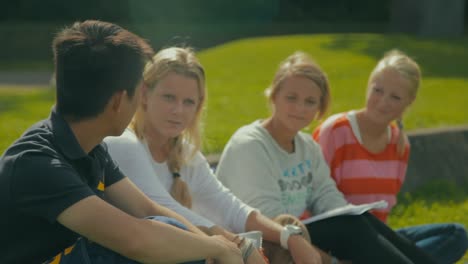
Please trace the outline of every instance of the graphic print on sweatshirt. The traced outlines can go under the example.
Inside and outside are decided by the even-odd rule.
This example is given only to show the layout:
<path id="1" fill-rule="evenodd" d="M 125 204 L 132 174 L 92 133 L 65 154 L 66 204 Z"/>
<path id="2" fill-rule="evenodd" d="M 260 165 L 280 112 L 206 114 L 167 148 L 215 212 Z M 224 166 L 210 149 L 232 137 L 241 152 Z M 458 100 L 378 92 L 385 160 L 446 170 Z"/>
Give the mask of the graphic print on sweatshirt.
<path id="1" fill-rule="evenodd" d="M 312 164 L 311 160 L 305 160 L 296 165 L 283 169 L 283 173 L 278 181 L 279 186 L 281 191 L 281 201 L 288 214 L 296 215 L 300 215 L 305 210 L 306 206 L 307 197 L 309 197 L 312 191 L 312 185 L 311 187 L 312 177 Z"/>

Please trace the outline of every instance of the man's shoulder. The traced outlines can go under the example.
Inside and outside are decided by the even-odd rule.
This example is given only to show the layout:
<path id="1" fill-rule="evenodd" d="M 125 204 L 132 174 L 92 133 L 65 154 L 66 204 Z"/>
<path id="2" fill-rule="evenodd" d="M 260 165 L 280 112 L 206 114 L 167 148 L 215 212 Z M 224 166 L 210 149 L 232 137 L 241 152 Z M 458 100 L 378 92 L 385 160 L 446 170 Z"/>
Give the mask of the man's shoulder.
<path id="1" fill-rule="evenodd" d="M 10 145 L 2 156 L 2 160 L 6 157 L 19 157 L 30 154 L 35 155 L 39 155 L 42 153 L 46 156 L 54 155 L 57 151 L 54 144 L 54 136 L 51 130 L 47 127 L 43 121 L 37 123 L 24 132 L 23 135 Z"/>
<path id="2" fill-rule="evenodd" d="M 53 143 L 53 135 L 50 130 L 40 125 L 35 125 L 29 129 L 17 140 L 10 146 L 0 158 L 0 187 L 1 197 L 8 200 L 19 190 L 24 191 L 22 186 L 29 185 L 33 188 L 39 188 L 50 181 L 44 180 L 54 176 L 54 172 L 59 171 L 69 171 L 71 167 L 65 160 L 60 153 L 55 147 Z"/>
<path id="3" fill-rule="evenodd" d="M 9 146 L 3 155 L 15 155 L 21 152 L 31 150 L 39 150 L 43 149 L 43 147 L 51 145 L 53 138 L 53 134 L 48 125 L 45 119 L 36 123 L 30 127 L 17 139 Z"/>
<path id="4" fill-rule="evenodd" d="M 51 130 L 47 126 L 44 121 L 37 123 L 24 132 L 22 136 L 15 141 L 3 154 L 0 158 L 0 174 L 5 175 L 12 172 L 12 167 L 22 167 L 22 169 L 27 169 L 29 168 L 39 173 L 34 167 L 38 164 L 42 163 L 50 165 L 52 164 L 57 165 L 61 161 L 61 156 L 54 143 L 54 136 Z"/>

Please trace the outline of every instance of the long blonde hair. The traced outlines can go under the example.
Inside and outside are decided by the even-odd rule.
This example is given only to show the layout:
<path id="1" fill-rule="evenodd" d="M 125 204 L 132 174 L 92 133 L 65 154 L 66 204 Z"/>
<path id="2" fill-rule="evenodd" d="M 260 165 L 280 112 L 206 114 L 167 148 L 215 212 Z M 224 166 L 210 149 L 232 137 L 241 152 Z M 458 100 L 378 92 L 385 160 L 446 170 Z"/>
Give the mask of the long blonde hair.
<path id="1" fill-rule="evenodd" d="M 392 50 L 387 52 L 382 59 L 380 59 L 376 66 L 373 70 L 369 78 L 369 82 L 378 74 L 387 69 L 391 69 L 395 70 L 399 74 L 406 79 L 411 83 L 411 87 L 409 92 L 411 96 L 415 98 L 419 89 L 421 81 L 421 71 L 419 66 L 414 60 L 404 53 L 398 50 Z M 399 129 L 399 133 L 397 147 L 397 151 L 399 155 L 403 155 L 405 150 L 405 145 L 408 140 L 406 135 L 403 130 L 403 123 L 402 119 L 398 119 L 396 122 Z"/>
<path id="2" fill-rule="evenodd" d="M 298 76 L 307 78 L 313 81 L 321 90 L 321 94 L 318 118 L 322 118 L 328 109 L 330 102 L 330 91 L 328 78 L 324 72 L 315 61 L 312 60 L 305 52 L 297 51 L 282 61 L 270 87 L 266 89 L 266 94 L 271 102 L 278 92 L 281 87 L 283 81 L 287 78 L 293 76 Z"/>
<path id="3" fill-rule="evenodd" d="M 180 184 L 180 168 L 190 160 L 201 147 L 201 120 L 205 99 L 206 101 L 205 73 L 203 67 L 195 56 L 193 50 L 189 48 L 172 47 L 161 50 L 153 57 L 152 61 L 146 64 L 143 74 L 143 84 L 150 90 L 154 89 L 162 79 L 170 73 L 174 73 L 195 79 L 197 82 L 199 90 L 199 101 L 194 119 L 184 131 L 177 137 L 171 139 L 167 162 L 169 169 L 174 176 L 174 184 Z M 135 133 L 139 139 L 143 139 L 145 129 L 144 124 L 145 116 L 145 112 L 141 104 L 137 110 L 135 115 L 129 126 Z M 182 196 L 186 196 L 189 194 L 182 190 Z M 185 148 L 190 145 L 190 151 Z M 186 205 L 184 201 L 180 203 Z"/>

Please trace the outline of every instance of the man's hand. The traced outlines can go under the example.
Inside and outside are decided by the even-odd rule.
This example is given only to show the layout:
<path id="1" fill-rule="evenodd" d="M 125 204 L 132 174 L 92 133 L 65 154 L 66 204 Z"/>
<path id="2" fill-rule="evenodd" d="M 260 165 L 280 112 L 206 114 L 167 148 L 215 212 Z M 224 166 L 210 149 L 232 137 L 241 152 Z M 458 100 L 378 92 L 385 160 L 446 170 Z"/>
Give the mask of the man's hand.
<path id="1" fill-rule="evenodd" d="M 221 254 L 214 258 L 216 264 L 243 264 L 242 256 L 240 251 L 236 244 L 230 241 L 223 236 L 221 235 L 216 235 L 209 237 L 213 239 L 214 239 L 216 244 L 218 244 L 221 248 Z"/>
<path id="2" fill-rule="evenodd" d="M 238 248 L 242 250 L 243 246 L 246 241 L 246 239 L 238 236 L 218 226 L 213 226 L 206 231 L 204 230 L 207 234 L 214 235 L 221 235 L 232 242 L 237 245 Z M 248 255 L 245 263 L 248 264 L 264 264 L 266 263 L 264 259 L 262 254 L 256 249 L 253 249 L 249 255 Z"/>
<path id="3" fill-rule="evenodd" d="M 290 236 L 288 240 L 288 246 L 290 253 L 296 264 L 322 264 L 321 257 L 317 249 L 316 249 L 308 242 L 301 236 L 296 235 L 294 236 Z"/>

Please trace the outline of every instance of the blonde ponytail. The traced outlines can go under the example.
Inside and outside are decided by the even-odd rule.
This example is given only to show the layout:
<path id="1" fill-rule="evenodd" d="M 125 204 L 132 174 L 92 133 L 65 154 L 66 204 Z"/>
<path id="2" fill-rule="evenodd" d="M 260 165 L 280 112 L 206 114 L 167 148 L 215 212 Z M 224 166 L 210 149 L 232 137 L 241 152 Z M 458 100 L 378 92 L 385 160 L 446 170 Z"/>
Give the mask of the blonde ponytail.
<path id="1" fill-rule="evenodd" d="M 191 209 L 192 205 L 192 200 L 190 192 L 187 183 L 180 178 L 180 174 L 178 172 L 174 172 L 176 173 L 173 173 L 173 183 L 171 187 L 170 193 L 173 198 L 182 205 L 186 207 L 187 208 Z"/>
<path id="2" fill-rule="evenodd" d="M 167 161 L 167 165 L 169 168 L 173 175 L 173 183 L 171 187 L 170 193 L 173 198 L 182 205 L 190 209 L 192 205 L 192 199 L 190 193 L 189 188 L 186 182 L 181 179 L 180 175 L 181 163 L 183 160 L 183 143 L 180 135 L 172 140 L 170 149 Z"/>
<path id="3" fill-rule="evenodd" d="M 401 119 L 397 119 L 396 122 L 398 129 L 397 149 L 397 152 L 400 157 L 402 157 L 403 156 L 405 152 L 405 148 L 406 144 L 408 144 L 409 141 L 407 136 L 405 132 L 404 131 L 404 126 Z"/>

